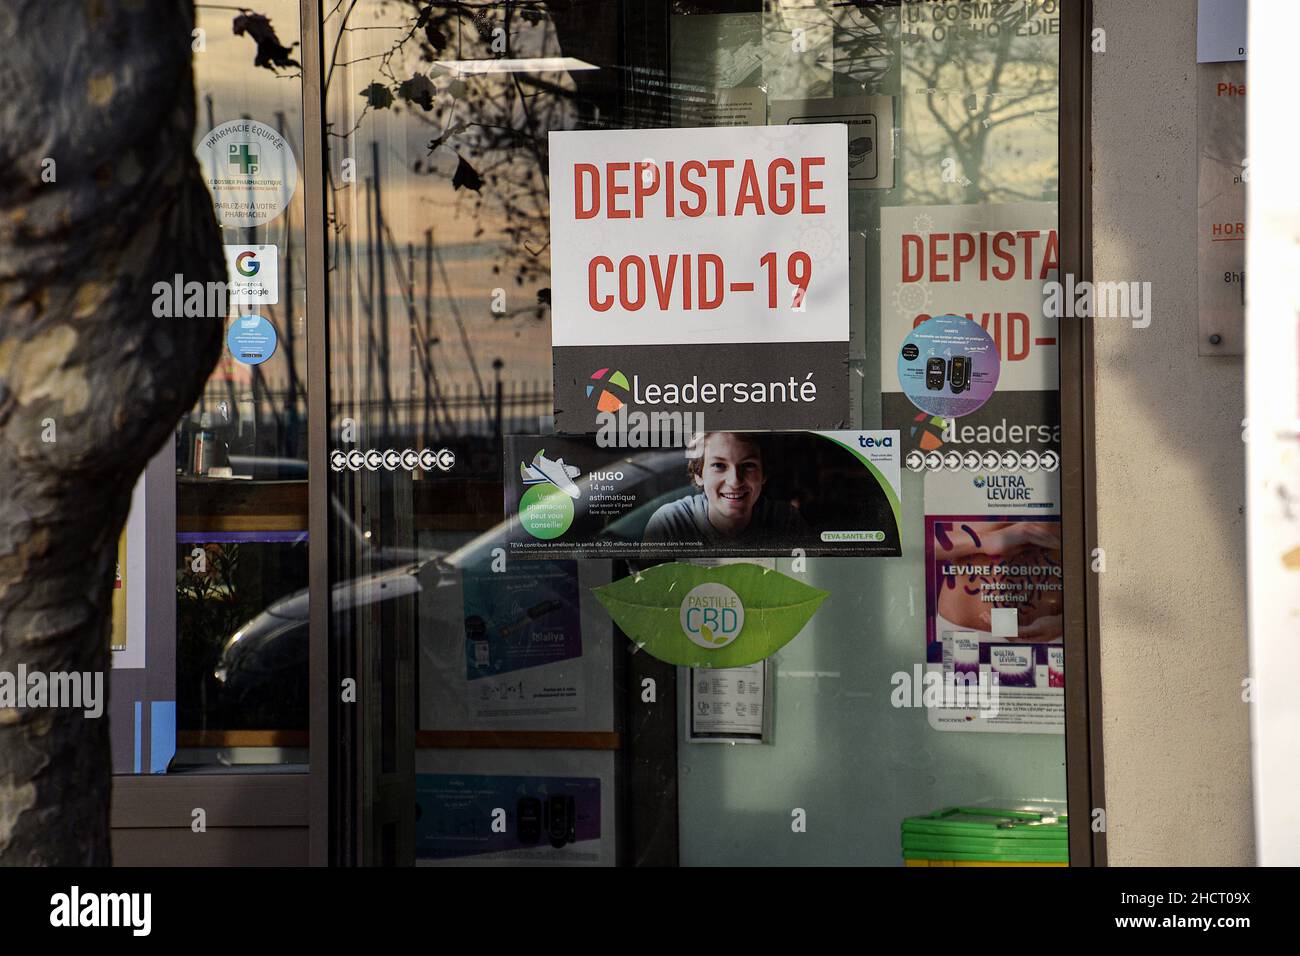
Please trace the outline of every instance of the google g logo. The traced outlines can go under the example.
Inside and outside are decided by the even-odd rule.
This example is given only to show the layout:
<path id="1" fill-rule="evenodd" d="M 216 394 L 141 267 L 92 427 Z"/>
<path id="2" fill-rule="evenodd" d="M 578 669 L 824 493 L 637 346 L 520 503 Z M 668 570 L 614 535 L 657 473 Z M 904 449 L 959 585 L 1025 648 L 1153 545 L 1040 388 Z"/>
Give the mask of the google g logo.
<path id="1" fill-rule="evenodd" d="M 704 648 L 714 650 L 727 646 L 738 637 L 743 627 L 745 615 L 743 603 L 737 593 L 727 586 L 717 583 L 707 582 L 697 586 L 687 593 L 680 606 L 679 619 L 683 633 L 695 644 Z"/>
<path id="2" fill-rule="evenodd" d="M 250 251 L 245 251 L 237 255 L 235 262 L 235 267 L 241 276 L 250 278 L 256 276 L 260 269 L 260 264 L 257 260 L 257 253 Z"/>

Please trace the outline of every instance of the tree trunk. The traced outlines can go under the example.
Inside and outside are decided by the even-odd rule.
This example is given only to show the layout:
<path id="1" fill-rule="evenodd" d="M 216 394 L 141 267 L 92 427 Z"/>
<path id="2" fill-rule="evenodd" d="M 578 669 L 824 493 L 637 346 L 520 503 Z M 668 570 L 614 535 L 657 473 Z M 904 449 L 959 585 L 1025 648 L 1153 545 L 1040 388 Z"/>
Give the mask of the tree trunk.
<path id="1" fill-rule="evenodd" d="M 149 458 L 171 437 L 177 418 L 193 405 L 221 349 L 222 317 L 155 318 L 152 287 L 180 272 L 185 281 L 225 281 L 220 233 L 193 154 L 194 92 L 191 64 L 192 3 L 187 0 L 4 0 L 0 11 L 0 286 L 0 678 L 20 672 L 96 672 L 108 690 L 110 605 L 116 555 L 133 485 Z M 71 709 L 0 707 L 0 865 L 108 865 L 110 760 L 107 705 L 98 720 Z"/>

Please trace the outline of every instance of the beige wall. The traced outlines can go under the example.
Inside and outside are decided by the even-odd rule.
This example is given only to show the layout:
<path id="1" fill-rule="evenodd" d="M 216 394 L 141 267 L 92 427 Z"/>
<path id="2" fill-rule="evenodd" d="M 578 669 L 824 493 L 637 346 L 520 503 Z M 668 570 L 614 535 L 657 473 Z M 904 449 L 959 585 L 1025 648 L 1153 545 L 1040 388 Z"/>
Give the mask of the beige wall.
<path id="1" fill-rule="evenodd" d="M 1241 682 L 1248 670 L 1245 628 L 1244 405 L 1242 358 L 1199 356 L 1197 307 L 1196 0 L 1162 0 L 1157 6 L 1122 0 L 1095 0 L 1094 25 L 1106 30 L 1107 53 L 1093 55 L 1093 239 L 1095 280 L 1151 281 L 1153 308 L 1151 327 L 1136 330 L 1124 319 L 1101 319 L 1095 323 L 1098 543 L 1105 551 L 1106 569 L 1099 577 L 1108 846 L 1111 865 L 1239 865 L 1253 863 L 1248 709 L 1241 699 Z"/>

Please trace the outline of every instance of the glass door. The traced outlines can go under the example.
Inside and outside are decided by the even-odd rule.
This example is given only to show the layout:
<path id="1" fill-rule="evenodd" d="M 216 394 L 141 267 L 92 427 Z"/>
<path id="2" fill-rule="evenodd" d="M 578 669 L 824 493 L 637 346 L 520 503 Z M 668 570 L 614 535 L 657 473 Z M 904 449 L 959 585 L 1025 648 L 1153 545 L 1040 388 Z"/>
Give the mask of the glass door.
<path id="1" fill-rule="evenodd" d="M 357 860 L 399 864 L 1066 864 L 1065 688 L 1058 327 L 1042 305 L 1061 269 L 1058 232 L 1061 14 L 1054 1 L 854 3 L 808 0 L 685 2 L 400 3 L 362 0 L 325 11 L 324 94 L 327 114 L 332 635 L 343 658 L 343 716 L 357 726 Z"/>

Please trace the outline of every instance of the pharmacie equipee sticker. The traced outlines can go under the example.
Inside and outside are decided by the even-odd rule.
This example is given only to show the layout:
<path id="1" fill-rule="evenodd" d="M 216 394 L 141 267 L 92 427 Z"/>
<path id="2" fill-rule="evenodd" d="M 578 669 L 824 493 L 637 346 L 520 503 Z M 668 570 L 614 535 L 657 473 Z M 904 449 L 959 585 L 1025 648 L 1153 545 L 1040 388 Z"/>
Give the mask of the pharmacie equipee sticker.
<path id="1" fill-rule="evenodd" d="M 227 336 L 227 346 L 230 353 L 235 360 L 247 365 L 259 365 L 271 357 L 276 350 L 278 338 L 274 326 L 264 317 L 257 315 L 237 316 L 229 328 Z"/>
<path id="2" fill-rule="evenodd" d="M 1000 361 L 994 340 L 979 324 L 963 316 L 943 315 L 930 318 L 914 328 L 904 341 L 899 351 L 898 376 L 901 389 L 918 409 L 931 415 L 955 418 L 972 413 L 982 406 L 995 391 L 1000 372 Z"/>
<path id="3" fill-rule="evenodd" d="M 296 160 L 290 145 L 275 129 L 260 122 L 244 119 L 220 124 L 201 139 L 196 152 L 205 181 L 212 196 L 218 221 L 222 227 L 250 227 L 268 222 L 279 216 L 289 204 L 296 190 L 298 174 Z"/>

